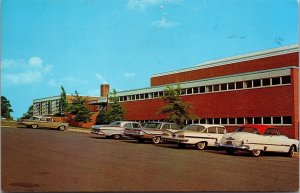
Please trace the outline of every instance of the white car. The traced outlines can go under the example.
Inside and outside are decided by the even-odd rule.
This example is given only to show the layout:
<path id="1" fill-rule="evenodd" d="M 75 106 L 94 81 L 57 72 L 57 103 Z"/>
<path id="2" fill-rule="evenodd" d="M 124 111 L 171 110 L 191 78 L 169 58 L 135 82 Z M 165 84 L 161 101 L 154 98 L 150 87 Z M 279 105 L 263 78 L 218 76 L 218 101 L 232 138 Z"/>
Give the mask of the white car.
<path id="1" fill-rule="evenodd" d="M 120 139 L 118 138 L 124 137 L 124 129 L 128 128 L 129 129 L 136 128 L 140 128 L 142 127 L 140 123 L 136 122 L 124 121 L 116 121 L 108 125 L 96 125 L 92 126 L 92 129 L 91 133 L 93 134 L 100 135 L 108 137 L 111 137 L 115 139 Z"/>
<path id="2" fill-rule="evenodd" d="M 146 140 L 150 140 L 153 142 L 151 143 L 157 144 L 161 142 L 161 138 L 163 133 L 163 131 L 167 131 L 174 132 L 180 130 L 180 128 L 175 123 L 161 122 L 147 122 L 142 128 L 136 129 L 125 129 L 124 135 L 129 136 L 136 139 L 140 142 L 142 143 L 143 142 Z"/>
<path id="3" fill-rule="evenodd" d="M 176 132 L 172 134 L 172 137 L 164 137 L 165 140 L 169 142 L 178 143 L 179 147 L 184 147 L 187 145 L 195 145 L 196 149 L 201 150 L 205 149 L 208 146 L 215 146 L 215 143 L 219 141 L 226 132 L 227 132 L 225 127 L 221 125 L 201 124 L 190 124 L 192 125 L 188 125 L 181 130 Z"/>
<path id="4" fill-rule="evenodd" d="M 246 124 L 248 125 L 243 125 L 232 133 L 227 133 L 229 134 L 224 135 L 219 144 L 216 145 L 224 148 L 228 154 L 233 154 L 235 151 L 240 150 L 249 151 L 253 157 L 257 157 L 263 152 L 280 152 L 287 153 L 292 158 L 297 150 L 298 152 L 299 144 L 299 140 L 291 139 L 286 136 L 280 134 L 279 130 L 271 126 L 267 125 L 251 124 Z"/>

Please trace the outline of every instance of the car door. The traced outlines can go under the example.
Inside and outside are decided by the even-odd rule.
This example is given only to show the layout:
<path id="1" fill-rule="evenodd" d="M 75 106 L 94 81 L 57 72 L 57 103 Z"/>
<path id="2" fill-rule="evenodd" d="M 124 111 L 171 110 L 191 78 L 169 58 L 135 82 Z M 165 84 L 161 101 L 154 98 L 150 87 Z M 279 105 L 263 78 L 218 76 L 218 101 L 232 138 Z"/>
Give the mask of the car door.
<path id="1" fill-rule="evenodd" d="M 44 128 L 48 126 L 47 125 L 46 117 L 41 117 L 38 124 L 38 127 Z"/>
<path id="2" fill-rule="evenodd" d="M 214 146 L 217 139 L 218 139 L 217 128 L 218 127 L 213 126 L 212 127 L 208 127 L 207 130 L 207 138 L 208 146 Z"/>
<path id="3" fill-rule="evenodd" d="M 269 144 L 266 151 L 282 152 L 286 152 L 290 149 L 289 148 L 288 144 L 285 144 L 284 141 L 283 137 L 276 128 L 270 128 L 268 129 L 267 129 L 264 135 L 266 138 L 266 140 L 268 143 Z"/>

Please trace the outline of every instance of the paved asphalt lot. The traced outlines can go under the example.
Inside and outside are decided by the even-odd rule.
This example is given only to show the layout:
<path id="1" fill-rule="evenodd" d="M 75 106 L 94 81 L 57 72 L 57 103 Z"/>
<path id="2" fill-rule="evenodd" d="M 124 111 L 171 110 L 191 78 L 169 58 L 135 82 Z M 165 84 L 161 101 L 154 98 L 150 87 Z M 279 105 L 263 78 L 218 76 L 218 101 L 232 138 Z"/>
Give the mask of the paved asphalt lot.
<path id="1" fill-rule="evenodd" d="M 226 155 L 224 151 L 217 151 L 213 149 L 202 151 L 198 151 L 191 148 L 179 149 L 176 145 L 170 144 L 153 145 L 148 143 L 142 144 L 138 143 L 133 140 L 114 140 L 93 136 L 89 134 L 65 131 L 61 132 L 53 130 L 41 129 L 13 128 L 1 128 L 2 157 L 2 192 L 33 191 L 37 192 L 48 191 L 72 192 L 77 191 L 269 191 L 299 191 L 299 157 L 289 158 L 281 154 L 269 154 L 256 158 L 251 157 L 246 153 L 240 153 L 234 156 Z"/>

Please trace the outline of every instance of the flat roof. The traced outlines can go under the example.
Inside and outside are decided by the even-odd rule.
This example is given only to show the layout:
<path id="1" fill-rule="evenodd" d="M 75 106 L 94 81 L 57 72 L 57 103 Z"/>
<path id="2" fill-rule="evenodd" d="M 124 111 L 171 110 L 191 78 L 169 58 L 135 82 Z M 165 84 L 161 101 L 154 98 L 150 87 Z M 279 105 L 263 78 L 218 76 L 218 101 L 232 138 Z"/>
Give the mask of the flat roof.
<path id="1" fill-rule="evenodd" d="M 297 44 L 293 44 L 295 45 L 292 45 L 276 48 L 265 50 L 254 52 L 249 53 L 225 58 L 208 61 L 194 66 L 177 70 L 167 72 L 159 73 L 152 75 L 151 78 L 163 76 L 173 74 L 190 71 L 219 66 L 231 64 L 241 62 L 258 59 L 263 58 L 280 55 L 297 52 L 299 52 L 299 45 Z"/>

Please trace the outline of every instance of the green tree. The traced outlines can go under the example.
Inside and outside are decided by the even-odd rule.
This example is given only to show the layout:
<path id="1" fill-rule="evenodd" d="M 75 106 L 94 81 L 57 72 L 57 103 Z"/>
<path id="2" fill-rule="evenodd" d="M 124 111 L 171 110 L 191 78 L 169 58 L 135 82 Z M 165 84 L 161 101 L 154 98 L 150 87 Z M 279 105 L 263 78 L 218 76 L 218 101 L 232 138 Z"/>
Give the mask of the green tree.
<path id="1" fill-rule="evenodd" d="M 112 97 L 111 95 L 109 98 L 110 103 L 109 106 L 108 110 L 105 114 L 104 121 L 108 123 L 110 123 L 114 121 L 120 121 L 124 119 L 124 115 L 125 111 L 124 110 L 119 102 L 119 100 L 115 93 L 117 93 L 115 89 L 113 89 Z"/>
<path id="2" fill-rule="evenodd" d="M 177 124 L 178 125 L 182 128 L 184 125 L 186 121 L 192 120 L 197 118 L 197 116 L 191 114 L 189 111 L 192 107 L 188 104 L 182 101 L 180 97 L 180 93 L 181 87 L 180 89 L 180 84 L 178 83 L 176 88 L 170 87 L 168 85 L 164 91 L 164 95 L 162 98 L 166 105 L 160 109 L 159 113 L 162 114 L 166 114 L 167 116 L 166 121 L 172 122 Z"/>
<path id="3" fill-rule="evenodd" d="M 75 115 L 74 120 L 78 122 L 82 122 L 86 123 L 89 121 L 91 121 L 92 112 L 90 112 L 88 108 L 87 108 L 85 104 L 86 102 L 86 98 L 80 97 L 77 91 L 75 91 L 74 99 L 72 101 L 68 106 L 68 108 L 66 109 L 70 114 Z"/>
<path id="4" fill-rule="evenodd" d="M 109 123 L 106 117 L 107 117 L 106 112 L 107 114 L 107 111 L 103 109 L 101 110 L 100 110 L 97 116 L 96 120 L 96 124 L 99 125 L 105 124 L 109 124 Z"/>
<path id="5" fill-rule="evenodd" d="M 9 114 L 13 112 L 13 110 L 11 106 L 10 102 L 5 96 L 1 96 L 1 116 L 7 119 L 12 119 L 11 115 Z"/>
<path id="6" fill-rule="evenodd" d="M 66 93 L 64 88 L 62 84 L 61 87 L 61 93 L 60 98 L 62 110 L 63 115 L 65 111 L 66 112 L 68 108 L 69 104 L 67 100 Z"/>
<path id="7" fill-rule="evenodd" d="M 23 114 L 22 118 L 27 119 L 32 117 L 33 115 L 33 105 L 31 105 L 28 109 L 26 113 Z"/>

